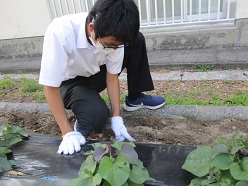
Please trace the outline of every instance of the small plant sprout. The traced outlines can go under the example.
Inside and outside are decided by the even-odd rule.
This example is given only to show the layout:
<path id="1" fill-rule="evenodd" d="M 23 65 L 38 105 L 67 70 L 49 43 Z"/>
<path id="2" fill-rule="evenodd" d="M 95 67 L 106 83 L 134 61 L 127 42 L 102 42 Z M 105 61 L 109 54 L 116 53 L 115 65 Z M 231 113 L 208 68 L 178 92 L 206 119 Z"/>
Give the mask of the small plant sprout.
<path id="1" fill-rule="evenodd" d="M 199 147 L 190 153 L 187 158 L 182 168 L 190 172 L 197 177 L 191 180 L 190 186 L 210 186 L 208 185 L 217 186 L 248 186 L 248 144 L 240 133 L 235 133 L 231 139 L 221 138 L 217 139 L 214 143 L 214 147 L 206 146 Z"/>
<path id="2" fill-rule="evenodd" d="M 134 149 L 135 144 L 130 142 L 116 142 L 113 144 L 107 144 L 97 143 L 93 144 L 94 151 L 89 151 L 84 154 L 88 155 L 86 159 L 82 164 L 78 174 L 77 178 L 73 179 L 69 182 L 68 186 L 94 186 L 98 185 L 107 186 L 130 186 L 128 185 L 137 186 L 142 186 L 145 181 L 149 180 L 156 181 L 150 177 L 146 168 L 144 167 L 142 162 L 138 159 L 138 155 Z"/>

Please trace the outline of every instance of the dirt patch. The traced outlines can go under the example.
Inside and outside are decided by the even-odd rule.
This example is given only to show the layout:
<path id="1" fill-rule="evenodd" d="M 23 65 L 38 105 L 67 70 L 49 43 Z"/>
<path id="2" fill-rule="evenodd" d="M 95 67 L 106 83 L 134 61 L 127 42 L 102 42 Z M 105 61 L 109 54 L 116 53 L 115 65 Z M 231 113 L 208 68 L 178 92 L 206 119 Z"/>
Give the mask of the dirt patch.
<path id="1" fill-rule="evenodd" d="M 144 143 L 157 143 L 183 145 L 190 145 L 194 146 L 201 145 L 211 145 L 214 140 L 219 137 L 231 137 L 235 132 L 240 131 L 247 139 L 248 131 L 248 121 L 241 121 L 233 119 L 228 119 L 221 121 L 197 121 L 191 120 L 181 117 L 160 118 L 140 117 L 130 115 L 126 115 L 124 118 L 125 123 L 131 135 L 135 138 L 137 142 Z M 186 100 L 195 99 L 203 101 L 208 105 L 212 105 L 217 99 L 220 104 L 228 102 L 234 96 L 248 92 L 248 81 L 242 81 L 234 80 L 232 81 L 154 81 L 155 90 L 150 92 L 150 94 L 159 95 L 166 97 L 168 102 L 173 96 L 180 100 Z M 60 131 L 51 113 L 28 113 L 6 112 L 0 112 L 0 125 L 17 125 L 28 131 L 36 132 L 44 134 L 57 135 L 61 135 Z M 42 99 L 43 90 L 38 89 L 36 92 L 23 92 L 20 79 L 16 79 L 13 86 L 0 90 L 0 102 L 16 102 L 20 103 L 24 102 L 29 103 L 41 103 L 46 102 L 44 98 Z M 111 141 L 114 139 L 114 135 L 108 124 L 101 134 L 97 134 L 93 133 L 89 135 L 88 139 L 107 141 Z M 127 84 L 124 80 L 120 82 L 121 91 L 123 95 L 127 94 Z M 72 114 L 67 116 L 73 125 L 75 118 Z M 244 101 L 238 102 L 237 105 L 243 105 Z M 159 71 L 164 73 L 167 71 Z M 106 91 L 102 93 L 106 94 Z M 198 104 L 194 102 L 193 104 Z"/>
<path id="2" fill-rule="evenodd" d="M 247 139 L 248 129 L 248 121 L 243 121 L 232 119 L 227 119 L 220 121 L 199 121 L 191 120 L 178 116 L 167 118 L 162 118 L 140 117 L 128 115 L 124 116 L 124 120 L 130 134 L 140 143 L 155 143 L 179 145 L 193 146 L 204 145 L 211 145 L 216 138 L 223 137 L 231 137 L 235 132 L 240 131 Z M 0 115 L 0 125 L 16 125 L 21 127 L 27 131 L 38 132 L 38 133 L 54 135 L 61 135 L 60 131 L 53 117 L 50 113 L 31 113 L 9 112 L 2 112 Z M 92 133 L 86 138 L 89 140 L 114 141 L 114 135 L 108 124 L 104 130 L 100 134 Z M 69 114 L 68 117 L 72 124 L 72 126 L 75 120 L 74 116 Z"/>

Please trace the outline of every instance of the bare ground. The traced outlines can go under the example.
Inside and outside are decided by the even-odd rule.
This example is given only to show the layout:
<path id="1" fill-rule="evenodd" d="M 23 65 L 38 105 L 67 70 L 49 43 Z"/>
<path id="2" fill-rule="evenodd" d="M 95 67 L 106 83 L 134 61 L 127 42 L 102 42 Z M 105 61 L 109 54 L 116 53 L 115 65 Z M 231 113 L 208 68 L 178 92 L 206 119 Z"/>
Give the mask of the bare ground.
<path id="1" fill-rule="evenodd" d="M 168 118 L 134 117 L 129 114 L 124 119 L 129 132 L 139 143 L 157 143 L 179 145 L 190 146 L 207 145 L 211 145 L 216 138 L 225 137 L 230 138 L 235 132 L 240 131 L 247 139 L 248 129 L 248 121 L 241 121 L 233 119 L 227 119 L 220 121 L 200 121 L 190 120 L 179 116 L 175 116 Z M 38 132 L 38 133 L 54 135 L 60 135 L 59 129 L 53 117 L 50 113 L 32 113 L 2 112 L 0 115 L 0 123 L 4 125 L 16 125 L 21 127 L 27 131 Z M 91 133 L 87 139 L 90 140 L 113 141 L 114 135 L 108 124 L 101 134 Z M 75 119 L 73 115 L 68 115 L 73 126 Z"/>
<path id="2" fill-rule="evenodd" d="M 229 138 L 236 132 L 241 132 L 248 139 L 248 121 L 244 121 L 236 120 L 231 118 L 220 121 L 197 121 L 188 119 L 178 116 L 173 116 L 169 118 L 161 118 L 139 117 L 129 114 L 124 116 L 124 120 L 130 134 L 135 138 L 137 142 L 144 143 L 157 143 L 181 145 L 191 146 L 204 145 L 211 145 L 215 139 L 223 136 Z M 175 94 L 186 99 L 194 97 L 211 103 L 212 101 L 213 95 L 221 99 L 233 96 L 234 92 L 248 92 L 248 81 L 154 81 L 155 90 L 150 93 L 167 97 L 167 96 Z M 44 134 L 56 135 L 60 135 L 59 129 L 51 113 L 31 113 L 11 112 L 0 112 L 0 125 L 17 125 L 28 131 L 36 132 Z M 32 98 L 29 94 L 20 92 L 20 87 L 18 85 L 13 88 L 0 90 L 0 102 L 23 102 L 36 103 L 40 101 L 36 98 Z M 88 138 L 89 139 L 107 141 L 111 141 L 114 139 L 114 135 L 108 124 L 101 134 L 91 133 Z M 121 92 L 127 93 L 126 82 L 121 82 Z M 67 115 L 73 125 L 75 118 L 73 115 Z"/>

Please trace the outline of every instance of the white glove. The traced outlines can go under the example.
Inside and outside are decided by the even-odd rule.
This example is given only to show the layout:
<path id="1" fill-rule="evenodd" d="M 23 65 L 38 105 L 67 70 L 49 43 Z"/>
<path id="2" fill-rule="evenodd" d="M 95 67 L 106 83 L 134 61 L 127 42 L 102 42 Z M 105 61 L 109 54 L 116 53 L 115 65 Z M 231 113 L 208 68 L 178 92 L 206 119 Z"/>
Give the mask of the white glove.
<path id="1" fill-rule="evenodd" d="M 81 149 L 81 145 L 84 145 L 86 142 L 85 138 L 82 134 L 78 132 L 73 131 L 65 134 L 57 152 L 57 153 L 62 154 L 74 154 L 74 152 L 79 152 Z"/>
<path id="2" fill-rule="evenodd" d="M 136 140 L 134 139 L 129 135 L 125 126 L 123 123 L 123 121 L 122 117 L 118 116 L 115 117 L 112 117 L 111 120 L 111 129 L 114 131 L 115 135 L 116 141 L 124 141 L 125 139 L 125 138 L 130 141 L 133 142 Z"/>

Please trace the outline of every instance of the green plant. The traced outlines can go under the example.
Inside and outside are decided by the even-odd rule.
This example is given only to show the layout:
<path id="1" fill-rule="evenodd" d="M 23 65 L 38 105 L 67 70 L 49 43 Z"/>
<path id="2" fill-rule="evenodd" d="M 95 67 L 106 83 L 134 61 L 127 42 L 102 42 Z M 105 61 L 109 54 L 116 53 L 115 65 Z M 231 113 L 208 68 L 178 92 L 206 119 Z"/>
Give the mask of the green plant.
<path id="1" fill-rule="evenodd" d="M 11 78 L 7 76 L 5 76 L 0 82 L 0 89 L 6 89 L 10 88 L 15 87 L 16 84 L 12 81 L 11 82 Z"/>
<path id="2" fill-rule="evenodd" d="M 214 66 L 213 66 L 206 64 L 200 64 L 196 66 L 196 71 L 201 72 L 205 72 L 209 71 L 214 70 Z"/>
<path id="3" fill-rule="evenodd" d="M 40 102 L 45 102 L 45 96 L 44 92 L 32 92 L 27 94 L 29 95 L 27 96 L 33 97 L 31 98 L 36 99 Z"/>
<path id="4" fill-rule="evenodd" d="M 69 182 L 68 186 L 94 186 L 98 185 L 109 186 L 126 186 L 130 185 L 137 186 L 141 186 L 147 180 L 155 180 L 150 177 L 146 168 L 144 167 L 142 162 L 138 159 L 138 155 L 134 149 L 135 145 L 134 143 L 120 142 L 116 142 L 110 145 L 108 144 L 97 143 L 93 144 L 94 151 L 87 152 L 88 157 L 86 159 L 82 164 L 78 174 L 77 178 L 73 179 Z"/>
<path id="5" fill-rule="evenodd" d="M 101 93 L 100 94 L 101 97 L 105 102 L 108 106 L 110 103 L 110 102 L 109 98 L 106 92 L 103 92 Z M 120 93 L 120 102 L 122 105 L 125 101 L 125 97 L 128 95 L 126 93 L 122 93 L 121 95 Z"/>
<path id="6" fill-rule="evenodd" d="M 39 91 L 43 90 L 43 86 L 39 84 L 37 80 L 29 78 L 22 77 L 21 80 L 21 91 L 25 93 L 26 92 L 30 92 L 28 93 L 32 92 Z"/>
<path id="7" fill-rule="evenodd" d="M 12 170 L 12 166 L 16 164 L 15 163 L 13 160 L 8 160 L 7 155 L 7 154 L 11 153 L 11 150 L 9 148 L 13 145 L 21 141 L 23 137 L 28 137 L 28 134 L 21 128 L 17 126 L 0 126 L 0 173 Z"/>
<path id="8" fill-rule="evenodd" d="M 226 106 L 227 104 L 228 102 L 231 105 L 246 106 L 248 105 L 248 93 L 244 92 L 235 92 L 233 97 L 224 99 L 225 103 Z"/>
<path id="9" fill-rule="evenodd" d="M 205 146 L 199 147 L 191 152 L 188 156 L 182 168 L 192 173 L 198 177 L 191 180 L 190 186 L 209 186 L 207 185 L 216 186 L 248 186 L 248 143 L 244 141 L 244 137 L 238 132 L 233 135 L 231 139 L 221 138 L 215 140 L 213 147 Z"/>

